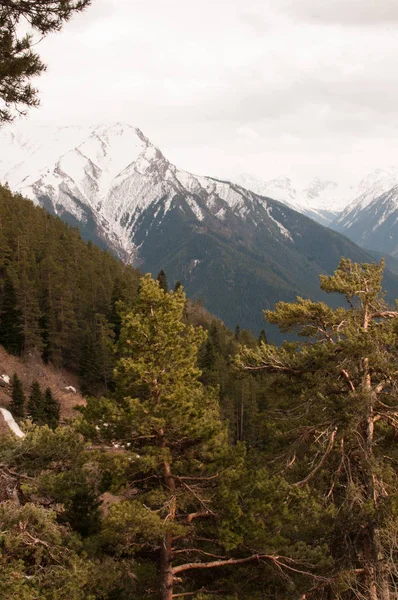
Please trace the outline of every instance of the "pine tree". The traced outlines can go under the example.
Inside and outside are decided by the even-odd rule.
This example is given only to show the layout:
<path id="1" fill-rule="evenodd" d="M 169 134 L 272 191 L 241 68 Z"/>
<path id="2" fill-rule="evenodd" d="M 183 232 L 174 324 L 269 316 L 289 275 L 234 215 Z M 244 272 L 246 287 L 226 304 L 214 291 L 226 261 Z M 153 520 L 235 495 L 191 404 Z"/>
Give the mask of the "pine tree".
<path id="1" fill-rule="evenodd" d="M 165 273 L 162 268 L 158 273 L 157 278 L 158 283 L 159 281 L 159 285 L 166 293 L 169 291 L 168 287 L 168 283 L 167 278 Z"/>
<path id="2" fill-rule="evenodd" d="M 261 343 L 267 344 L 268 342 L 266 333 L 264 329 L 261 329 L 258 340 L 259 345 L 263 344 Z"/>
<path id="3" fill-rule="evenodd" d="M 80 237 L 79 233 L 38 207 L 0 186 L 0 344 L 4 343 L 8 350 L 16 354 L 41 352 L 44 360 L 77 373 L 81 370 L 80 359 L 84 354 L 83 348 L 91 334 L 94 340 L 105 335 L 99 335 L 96 320 L 106 317 L 116 335 L 121 321 L 116 309 L 120 300 L 127 306 L 136 298 L 140 273 L 92 245 L 90 249 Z M 102 343 L 101 350 L 103 361 L 102 378 L 108 379 L 112 369 Z"/>
<path id="4" fill-rule="evenodd" d="M 19 290 L 20 303 L 22 308 L 22 321 L 24 345 L 24 353 L 34 350 L 41 352 L 43 343 L 41 337 L 40 324 L 40 312 L 39 301 L 37 293 L 38 284 L 38 280 L 35 261 L 35 257 L 31 255 L 20 267 L 21 271 Z"/>
<path id="5" fill-rule="evenodd" d="M 185 296 L 181 289 L 170 295 L 147 275 L 141 282 L 139 298 L 133 312 L 125 315 L 119 341 L 119 359 L 116 370 L 117 389 L 115 399 L 90 400 L 82 411 L 85 418 L 82 427 L 98 443 L 116 443 L 125 450 L 120 457 L 113 455 L 119 466 L 109 470 L 108 477 L 117 476 L 120 485 L 137 490 L 133 499 L 118 503 L 111 508 L 105 524 L 105 535 L 116 544 L 116 551 L 140 552 L 141 547 L 158 563 L 160 597 L 164 600 L 172 600 L 176 582 L 191 594 L 192 578 L 190 574 L 228 566 L 258 563 L 259 553 L 248 554 L 248 546 L 241 547 L 238 557 L 220 555 L 220 546 L 230 550 L 239 545 L 246 527 L 252 537 L 259 528 L 254 515 L 269 505 L 280 485 L 266 482 L 266 474 L 258 472 L 257 477 L 264 477 L 264 486 L 253 487 L 253 475 L 247 474 L 247 486 L 250 491 L 245 509 L 239 506 L 242 496 L 240 488 L 242 453 L 234 464 L 224 428 L 220 420 L 215 390 L 207 390 L 199 381 L 200 372 L 196 366 L 198 348 L 205 338 L 204 331 L 185 324 L 183 320 Z M 278 516 L 276 530 L 280 532 L 281 520 Z M 260 542 L 257 538 L 253 544 L 257 549 Z M 126 479 L 119 480 L 124 470 Z M 268 510 L 268 523 L 272 521 Z M 221 470 L 225 479 L 221 482 Z"/>
<path id="6" fill-rule="evenodd" d="M 349 307 L 333 309 L 321 302 L 317 303 L 299 298 L 296 304 L 278 302 L 275 311 L 266 311 L 266 319 L 284 332 L 293 330 L 305 340 L 301 342 L 284 344 L 281 348 L 263 345 L 255 350 L 244 349 L 238 362 L 245 371 L 268 373 L 268 397 L 274 408 L 275 420 L 269 424 L 278 432 L 283 467 L 293 485 L 299 489 L 311 489 L 313 494 L 319 495 L 324 508 L 324 526 L 318 544 L 328 543 L 335 565 L 328 571 L 329 581 L 306 598 L 366 598 L 370 600 L 390 600 L 395 594 L 398 554 L 396 539 L 398 531 L 395 502 L 398 492 L 398 481 L 395 473 L 398 456 L 395 447 L 398 424 L 398 374 L 396 367 L 398 356 L 398 312 L 391 309 L 384 303 L 381 284 L 384 264 L 357 264 L 343 258 L 333 276 L 321 276 L 321 288 L 328 293 L 338 292 L 346 298 Z M 273 413 L 268 407 L 267 418 L 269 423 Z"/>
<path id="7" fill-rule="evenodd" d="M 47 388 L 44 395 L 43 402 L 43 424 L 47 424 L 51 429 L 55 429 L 59 425 L 60 415 L 60 408 L 59 404 L 53 395 L 50 388 Z"/>
<path id="8" fill-rule="evenodd" d="M 134 600 L 137 596 L 126 588 L 131 579 L 127 575 L 127 563 L 123 568 L 123 559 L 103 555 L 96 549 L 96 558 L 86 552 L 80 537 L 97 533 L 100 523 L 98 482 L 92 473 L 93 456 L 88 456 L 86 445 L 81 436 L 71 427 L 63 427 L 53 431 L 44 426 L 32 429 L 24 439 L 0 437 L 0 470 L 2 484 L 0 488 L 0 520 L 2 525 L 0 563 L 1 572 L 0 585 L 0 598 L 10 600 L 85 600 L 97 598 Z M 12 494 L 13 501 L 6 501 L 7 493 Z"/>
<path id="9" fill-rule="evenodd" d="M 24 342 L 22 324 L 22 314 L 19 306 L 15 287 L 10 277 L 6 277 L 4 283 L 2 295 L 0 299 L 0 342 L 5 348 L 9 352 L 17 355 L 22 353 Z"/>
<path id="10" fill-rule="evenodd" d="M 177 280 L 176 284 L 175 282 L 174 290 L 175 292 L 179 290 L 182 286 L 182 285 L 181 281 Z"/>
<path id="11" fill-rule="evenodd" d="M 33 422 L 37 424 L 43 424 L 46 422 L 46 418 L 44 404 L 44 398 L 38 381 L 34 381 L 32 385 L 28 401 L 27 408 L 27 413 Z"/>
<path id="12" fill-rule="evenodd" d="M 0 555 L 0 566 L 2 574 L 0 585 L 0 597 L 6 599 L 34 600 L 35 598 L 65 600 L 73 599 L 82 600 L 85 596 L 85 584 L 89 575 L 89 565 L 87 559 L 79 555 L 79 545 L 76 540 L 72 540 L 67 528 L 56 523 L 56 512 L 30 503 L 21 506 L 13 502 L 0 502 L 0 518 L 2 525 L 2 551 Z"/>
<path id="13" fill-rule="evenodd" d="M 25 412 L 25 396 L 21 380 L 19 378 L 15 372 L 12 379 L 12 399 L 10 404 L 10 408 L 11 412 L 15 418 L 23 419 Z"/>

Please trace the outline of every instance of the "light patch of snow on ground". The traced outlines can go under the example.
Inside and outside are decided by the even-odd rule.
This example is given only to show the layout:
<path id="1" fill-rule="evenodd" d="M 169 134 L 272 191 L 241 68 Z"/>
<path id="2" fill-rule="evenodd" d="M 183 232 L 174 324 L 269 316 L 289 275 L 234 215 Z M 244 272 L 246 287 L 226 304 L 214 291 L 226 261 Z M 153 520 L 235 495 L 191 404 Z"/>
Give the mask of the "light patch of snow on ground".
<path id="1" fill-rule="evenodd" d="M 190 267 L 189 271 L 191 272 L 203 261 L 198 259 L 194 259 L 190 261 Z"/>
<path id="2" fill-rule="evenodd" d="M 4 408 L 0 408 L 0 411 L 2 414 L 6 423 L 10 429 L 17 437 L 21 438 L 25 437 L 25 435 L 19 427 L 11 413 L 11 412 Z"/>
<path id="3" fill-rule="evenodd" d="M 275 223 L 283 236 L 287 238 L 291 241 L 294 242 L 294 241 L 288 229 L 284 227 L 281 223 L 274 218 L 271 213 L 271 208 L 267 206 L 266 211 L 271 220 Z"/>
<path id="4" fill-rule="evenodd" d="M 202 210 L 194 198 L 190 197 L 187 197 L 186 200 L 187 203 L 199 221 L 203 221 L 204 217 Z"/>
<path id="5" fill-rule="evenodd" d="M 203 189 L 197 177 L 185 171 L 181 170 L 176 170 L 176 178 L 186 190 L 193 194 L 199 194 Z"/>

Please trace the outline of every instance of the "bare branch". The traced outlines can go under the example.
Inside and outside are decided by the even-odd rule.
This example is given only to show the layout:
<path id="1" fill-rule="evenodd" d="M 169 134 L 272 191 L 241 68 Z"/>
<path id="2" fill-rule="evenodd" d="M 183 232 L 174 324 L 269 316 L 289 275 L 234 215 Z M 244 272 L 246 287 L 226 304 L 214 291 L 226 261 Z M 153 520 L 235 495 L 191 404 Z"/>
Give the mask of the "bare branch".
<path id="1" fill-rule="evenodd" d="M 342 368 L 341 373 L 345 378 L 348 382 L 352 392 L 355 392 L 355 387 L 351 379 L 347 370 L 343 369 Z"/>
<path id="2" fill-rule="evenodd" d="M 330 437 L 329 443 L 327 448 L 321 459 L 315 468 L 309 473 L 305 479 L 301 481 L 294 484 L 296 486 L 303 486 L 308 483 L 321 468 L 326 460 L 327 457 L 330 453 L 332 451 L 335 439 L 338 429 L 339 428 L 335 427 Z"/>
<path id="3" fill-rule="evenodd" d="M 199 518 L 204 518 L 213 517 L 216 515 L 208 510 L 204 512 L 197 512 L 188 514 L 186 518 L 186 522 L 191 523 L 194 519 Z"/>

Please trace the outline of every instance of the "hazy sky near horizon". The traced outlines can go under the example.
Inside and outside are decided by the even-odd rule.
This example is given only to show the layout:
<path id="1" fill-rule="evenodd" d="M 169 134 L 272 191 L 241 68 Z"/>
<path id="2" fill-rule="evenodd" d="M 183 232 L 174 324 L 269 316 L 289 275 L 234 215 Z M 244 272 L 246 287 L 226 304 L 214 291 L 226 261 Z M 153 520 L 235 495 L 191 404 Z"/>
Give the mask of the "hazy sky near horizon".
<path id="1" fill-rule="evenodd" d="M 61 33 L 49 36 L 36 47 L 48 66 L 48 72 L 34 81 L 40 92 L 42 107 L 29 113 L 29 122 L 67 124 L 124 121 L 141 128 L 172 162 L 193 172 L 232 178 L 237 173 L 250 173 L 266 180 L 284 174 L 300 184 L 315 176 L 345 181 L 355 180 L 373 169 L 398 163 L 398 0 L 217 0 L 93 0 L 91 7 L 68 23 Z"/>

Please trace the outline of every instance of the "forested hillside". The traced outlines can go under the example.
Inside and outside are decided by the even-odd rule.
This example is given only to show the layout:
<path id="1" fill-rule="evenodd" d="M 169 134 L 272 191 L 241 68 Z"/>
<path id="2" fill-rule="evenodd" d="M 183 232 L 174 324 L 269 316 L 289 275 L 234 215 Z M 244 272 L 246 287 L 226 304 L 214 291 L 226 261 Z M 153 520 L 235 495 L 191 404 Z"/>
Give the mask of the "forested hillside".
<path id="1" fill-rule="evenodd" d="M 140 275 L 138 271 L 119 262 L 110 254 L 89 243 L 83 242 L 77 229 L 73 229 L 21 197 L 13 195 L 5 187 L 0 187 L 0 284 L 2 293 L 0 299 L 0 343 L 10 352 L 16 354 L 36 352 L 47 361 L 81 375 L 88 391 L 93 392 L 107 384 L 112 374 L 112 344 L 121 322 L 116 309 L 117 302 L 132 303 L 137 293 Z"/>
<path id="2" fill-rule="evenodd" d="M 0 435 L 0 567 L 0 597 L 15 600 L 167 600 L 189 597 L 199 600 L 394 600 L 397 577 L 397 407 L 398 313 L 385 303 L 381 286 L 384 264 L 357 264 L 343 258 L 334 275 L 320 277 L 323 293 L 338 293 L 348 302 L 345 308 L 332 308 L 323 303 L 300 299 L 294 304 L 280 302 L 265 318 L 284 333 L 294 332 L 300 341 L 285 343 L 280 347 L 269 344 L 263 331 L 258 339 L 238 326 L 233 333 L 197 303 L 188 303 L 181 285 L 169 292 L 164 272 L 155 280 L 124 266 L 108 254 L 81 240 L 78 233 L 33 205 L 2 188 L 0 207 L 1 274 L 0 339 L 8 351 L 41 365 L 42 360 L 80 375 L 82 385 L 89 391 L 75 418 L 58 426 L 59 409 L 50 389 L 43 391 L 35 380 L 28 390 L 16 373 L 1 395 L 14 414 L 23 433 Z"/>

